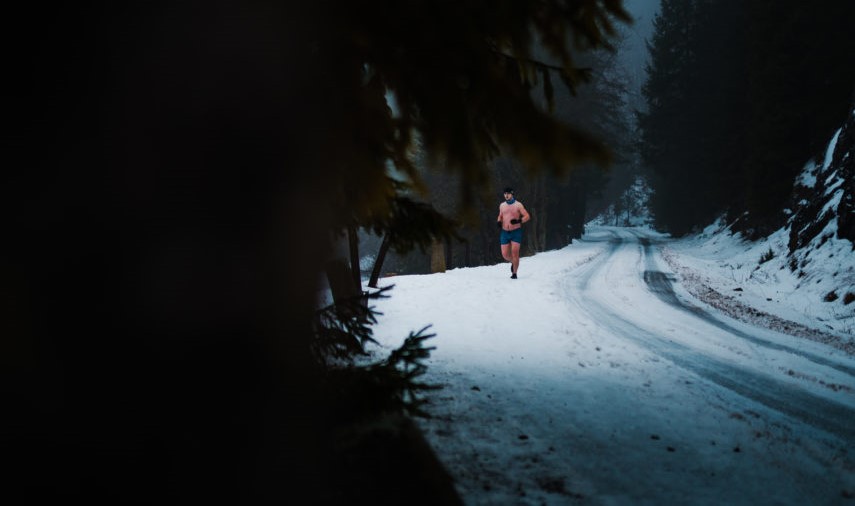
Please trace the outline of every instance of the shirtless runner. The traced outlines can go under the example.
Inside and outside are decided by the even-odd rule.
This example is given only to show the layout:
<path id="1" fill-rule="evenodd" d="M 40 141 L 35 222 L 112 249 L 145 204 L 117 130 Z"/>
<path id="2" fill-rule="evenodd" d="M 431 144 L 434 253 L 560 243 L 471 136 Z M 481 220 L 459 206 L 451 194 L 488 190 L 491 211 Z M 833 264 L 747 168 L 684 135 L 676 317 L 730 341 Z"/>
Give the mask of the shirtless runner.
<path id="1" fill-rule="evenodd" d="M 501 229 L 500 238 L 501 251 L 503 258 L 511 263 L 511 279 L 517 279 L 517 273 L 519 265 L 520 253 L 520 247 L 522 239 L 522 231 L 521 224 L 527 222 L 531 219 L 529 214 L 521 202 L 515 200 L 514 195 L 514 190 L 509 187 L 504 190 L 505 201 L 499 205 L 499 214 L 497 218 L 497 223 Z"/>

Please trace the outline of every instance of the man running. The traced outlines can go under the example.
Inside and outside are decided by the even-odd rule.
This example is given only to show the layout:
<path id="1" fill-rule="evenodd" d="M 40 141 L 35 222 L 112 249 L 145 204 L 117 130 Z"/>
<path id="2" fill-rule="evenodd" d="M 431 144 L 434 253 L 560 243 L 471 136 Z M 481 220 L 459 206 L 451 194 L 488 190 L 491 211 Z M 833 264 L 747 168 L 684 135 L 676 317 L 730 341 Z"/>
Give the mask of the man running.
<path id="1" fill-rule="evenodd" d="M 504 259 L 511 262 L 511 279 L 517 279 L 517 272 L 519 264 L 520 247 L 522 239 L 522 233 L 521 224 L 530 221 L 530 216 L 521 202 L 515 200 L 514 195 L 514 190 L 509 187 L 504 190 L 505 202 L 502 202 L 499 207 L 499 214 L 497 218 L 497 224 L 501 229 L 500 238 L 501 252 Z"/>

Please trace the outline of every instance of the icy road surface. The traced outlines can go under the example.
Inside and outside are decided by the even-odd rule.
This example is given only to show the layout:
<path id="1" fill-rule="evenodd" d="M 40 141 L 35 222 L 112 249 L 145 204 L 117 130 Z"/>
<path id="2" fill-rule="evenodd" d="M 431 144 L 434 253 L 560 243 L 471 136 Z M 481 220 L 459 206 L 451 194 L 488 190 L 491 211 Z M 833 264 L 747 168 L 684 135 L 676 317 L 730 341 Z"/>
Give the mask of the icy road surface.
<path id="1" fill-rule="evenodd" d="M 855 359 L 843 351 L 824 344 L 741 323 L 689 295 L 658 251 L 667 239 L 645 230 L 601 227 L 566 248 L 522 259 L 518 280 L 510 280 L 508 264 L 451 270 L 440 274 L 383 278 L 380 286 L 395 285 L 390 298 L 375 303 L 382 314 L 375 335 L 384 348 L 397 347 L 408 333 L 431 323 L 433 351 L 424 380 L 444 387 L 428 395 L 431 419 L 418 420 L 433 447 L 454 478 L 466 505 L 591 504 L 614 505 L 665 504 L 855 504 Z"/>

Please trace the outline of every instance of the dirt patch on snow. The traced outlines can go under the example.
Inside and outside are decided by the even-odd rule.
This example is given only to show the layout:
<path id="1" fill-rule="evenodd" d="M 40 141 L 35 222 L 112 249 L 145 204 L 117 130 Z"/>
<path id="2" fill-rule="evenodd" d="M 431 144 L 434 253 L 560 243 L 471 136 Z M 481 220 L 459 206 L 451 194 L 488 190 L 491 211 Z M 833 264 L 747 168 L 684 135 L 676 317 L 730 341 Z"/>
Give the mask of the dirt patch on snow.
<path id="1" fill-rule="evenodd" d="M 855 355 L 855 340 L 847 339 L 812 328 L 803 325 L 757 309 L 746 304 L 729 295 L 723 294 L 709 286 L 701 274 L 679 263 L 675 254 L 667 248 L 661 248 L 662 256 L 671 269 L 680 276 L 682 284 L 691 295 L 731 317 L 740 321 L 793 336 L 807 339 L 825 344 L 834 347 L 851 355 Z"/>

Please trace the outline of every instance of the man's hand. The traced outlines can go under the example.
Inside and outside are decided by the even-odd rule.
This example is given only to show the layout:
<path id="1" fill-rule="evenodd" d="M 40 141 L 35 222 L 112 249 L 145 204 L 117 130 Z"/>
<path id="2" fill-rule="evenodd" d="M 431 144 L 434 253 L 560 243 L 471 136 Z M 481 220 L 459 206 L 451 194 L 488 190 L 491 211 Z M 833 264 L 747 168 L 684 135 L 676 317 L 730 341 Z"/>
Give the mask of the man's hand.
<path id="1" fill-rule="evenodd" d="M 500 229 L 502 229 L 502 223 L 501 221 L 497 221 L 497 227 Z"/>
<path id="2" fill-rule="evenodd" d="M 511 219 L 510 222 L 512 224 L 519 224 L 521 223 L 521 219 Z"/>

